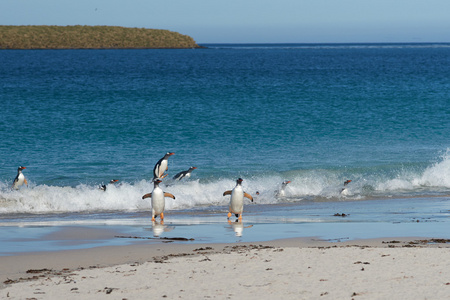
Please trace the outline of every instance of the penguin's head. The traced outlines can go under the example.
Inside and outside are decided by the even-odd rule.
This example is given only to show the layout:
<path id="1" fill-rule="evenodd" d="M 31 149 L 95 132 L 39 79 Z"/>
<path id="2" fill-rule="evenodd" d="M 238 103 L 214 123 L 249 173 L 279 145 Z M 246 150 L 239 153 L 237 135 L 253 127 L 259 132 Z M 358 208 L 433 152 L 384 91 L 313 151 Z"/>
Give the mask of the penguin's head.
<path id="1" fill-rule="evenodd" d="M 191 170 L 197 169 L 197 167 L 194 167 L 192 166 L 188 169 Z"/>
<path id="2" fill-rule="evenodd" d="M 26 169 L 26 167 L 20 166 L 18 167 L 18 171 L 22 171 L 22 170 Z"/>
<path id="3" fill-rule="evenodd" d="M 353 180 L 348 180 L 344 182 L 344 186 L 345 186 Z"/>
<path id="4" fill-rule="evenodd" d="M 112 184 L 119 181 L 120 180 L 114 179 L 113 179 L 108 183 Z"/>
<path id="5" fill-rule="evenodd" d="M 242 178 L 238 178 L 236 182 L 238 183 L 236 184 L 241 184 L 243 180 Z"/>
<path id="6" fill-rule="evenodd" d="M 158 186 L 162 181 L 162 180 L 158 178 L 154 180 L 154 186 Z"/>
<path id="7" fill-rule="evenodd" d="M 175 154 L 174 152 L 167 152 L 165 155 L 165 157 L 167 157 L 171 156 Z"/>

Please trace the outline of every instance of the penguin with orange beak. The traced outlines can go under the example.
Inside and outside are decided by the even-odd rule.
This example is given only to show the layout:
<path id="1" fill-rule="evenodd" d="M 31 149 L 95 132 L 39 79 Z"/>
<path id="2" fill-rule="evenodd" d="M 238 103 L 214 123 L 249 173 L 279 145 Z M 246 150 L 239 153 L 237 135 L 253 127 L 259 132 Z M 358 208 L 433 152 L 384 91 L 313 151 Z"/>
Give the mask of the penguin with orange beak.
<path id="1" fill-rule="evenodd" d="M 153 176 L 154 174 L 153 181 L 154 181 L 158 178 L 162 179 L 168 175 L 163 173 L 168 170 L 168 158 L 176 153 L 171 152 L 167 152 L 155 165 L 153 171 Z"/>
<path id="2" fill-rule="evenodd" d="M 17 175 L 14 180 L 12 185 L 12 189 L 18 190 L 20 186 L 22 186 L 25 182 L 26 186 L 28 184 L 26 179 L 22 172 L 22 170 L 26 169 L 26 167 L 20 166 L 19 165 Z"/>

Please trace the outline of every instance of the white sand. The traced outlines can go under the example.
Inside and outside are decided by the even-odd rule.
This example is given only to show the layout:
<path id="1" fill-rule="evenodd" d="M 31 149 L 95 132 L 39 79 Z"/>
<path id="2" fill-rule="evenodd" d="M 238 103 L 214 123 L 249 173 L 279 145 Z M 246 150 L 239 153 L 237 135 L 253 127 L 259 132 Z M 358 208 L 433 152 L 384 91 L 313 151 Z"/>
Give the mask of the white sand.
<path id="1" fill-rule="evenodd" d="M 166 245 L 160 256 L 152 254 L 152 259 L 137 257 L 130 257 L 130 262 L 135 258 L 141 263 L 130 263 L 107 267 L 78 270 L 55 270 L 39 273 L 44 277 L 6 285 L 0 292 L 0 299 L 176 299 L 436 299 L 450 299 L 450 249 L 447 244 L 430 246 L 403 247 L 408 243 L 367 245 L 365 241 L 351 247 L 342 242 L 329 247 L 291 246 L 278 247 L 238 245 L 202 245 L 181 251 L 173 251 L 174 255 L 169 255 L 171 247 Z M 109 250 L 103 250 L 106 256 Z"/>

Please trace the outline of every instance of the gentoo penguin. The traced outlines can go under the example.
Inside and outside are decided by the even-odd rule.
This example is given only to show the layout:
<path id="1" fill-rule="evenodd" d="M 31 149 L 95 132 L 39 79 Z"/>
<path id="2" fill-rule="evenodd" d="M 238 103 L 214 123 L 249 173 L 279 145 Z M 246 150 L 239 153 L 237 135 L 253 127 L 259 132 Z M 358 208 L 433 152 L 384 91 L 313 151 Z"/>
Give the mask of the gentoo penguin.
<path id="1" fill-rule="evenodd" d="M 175 180 L 180 180 L 184 178 L 189 178 L 191 176 L 191 172 L 195 169 L 198 169 L 195 167 L 190 167 L 188 170 L 184 171 L 182 171 L 176 174 L 173 178 Z"/>
<path id="2" fill-rule="evenodd" d="M 232 190 L 228 190 L 223 193 L 223 196 L 227 195 L 231 195 L 230 203 L 229 208 L 228 219 L 232 216 L 232 212 L 239 220 L 242 220 L 242 216 L 244 201 L 244 197 L 245 197 L 249 199 L 253 202 L 253 197 L 249 194 L 243 191 L 242 185 L 241 184 L 243 180 L 242 178 L 238 178 L 236 182 L 236 186 Z"/>
<path id="3" fill-rule="evenodd" d="M 106 191 L 107 187 L 105 184 L 103 184 L 98 188 L 104 191 Z M 112 179 L 109 183 L 110 184 L 115 184 L 113 183 L 120 181 L 116 179 Z"/>
<path id="4" fill-rule="evenodd" d="M 18 190 L 20 186 L 24 184 L 24 182 L 27 186 L 27 181 L 22 172 L 22 170 L 26 169 L 26 167 L 20 166 L 19 165 L 17 175 L 14 180 L 12 185 L 12 189 L 14 189 Z"/>
<path id="5" fill-rule="evenodd" d="M 353 180 L 346 180 L 344 183 L 344 188 L 341 189 L 340 193 L 344 195 L 348 194 L 346 193 L 348 192 L 346 186 Z"/>
<path id="6" fill-rule="evenodd" d="M 287 185 L 288 184 L 292 182 L 290 181 L 283 181 L 279 190 L 277 191 L 276 196 L 279 197 L 285 197 L 285 188 Z"/>
<path id="7" fill-rule="evenodd" d="M 164 192 L 163 191 L 159 186 L 159 185 L 162 181 L 158 178 L 154 180 L 154 188 L 152 192 L 144 195 L 142 199 L 150 198 L 151 196 L 152 212 L 152 221 L 155 221 L 155 218 L 159 215 L 161 219 L 162 222 L 164 218 L 165 198 L 165 197 L 169 197 L 175 200 L 175 196 L 173 194 Z"/>
<path id="8" fill-rule="evenodd" d="M 155 165 L 153 171 L 154 176 L 153 181 L 157 179 L 157 178 L 161 178 L 161 179 L 167 176 L 167 173 L 165 176 L 164 173 L 167 169 L 168 171 L 168 158 L 176 153 L 171 152 L 167 152 L 164 157 L 159 160 Z"/>

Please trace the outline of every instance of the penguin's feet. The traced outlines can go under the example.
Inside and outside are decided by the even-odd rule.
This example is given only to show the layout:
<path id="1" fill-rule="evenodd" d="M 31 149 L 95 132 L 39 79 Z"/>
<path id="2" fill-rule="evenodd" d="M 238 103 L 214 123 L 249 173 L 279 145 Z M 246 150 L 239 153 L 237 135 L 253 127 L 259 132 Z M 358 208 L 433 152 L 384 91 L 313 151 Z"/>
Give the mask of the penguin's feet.
<path id="1" fill-rule="evenodd" d="M 166 177 L 168 174 L 163 175 L 165 174 L 163 174 L 160 178 L 162 179 Z"/>
<path id="2" fill-rule="evenodd" d="M 160 216 L 162 222 L 164 218 L 164 213 L 161 213 Z"/>
<path id="3" fill-rule="evenodd" d="M 228 220 L 232 215 L 232 213 L 230 211 L 227 216 Z"/>
<path id="4" fill-rule="evenodd" d="M 155 221 L 155 216 L 152 216 L 152 217 L 151 221 Z"/>
<path id="5" fill-rule="evenodd" d="M 242 214 L 240 214 L 238 218 L 240 220 L 242 220 Z"/>

